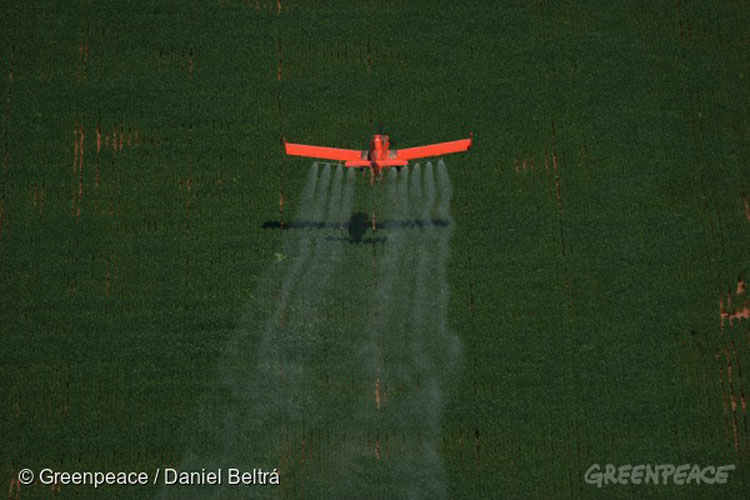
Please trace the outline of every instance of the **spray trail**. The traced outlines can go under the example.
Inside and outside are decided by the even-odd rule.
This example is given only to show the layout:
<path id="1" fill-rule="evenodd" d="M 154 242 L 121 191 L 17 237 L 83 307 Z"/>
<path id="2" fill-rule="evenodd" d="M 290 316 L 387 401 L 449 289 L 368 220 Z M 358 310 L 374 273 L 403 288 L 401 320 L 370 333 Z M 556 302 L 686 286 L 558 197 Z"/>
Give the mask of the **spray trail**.
<path id="1" fill-rule="evenodd" d="M 219 362 L 216 385 L 204 395 L 186 426 L 187 450 L 176 468 L 187 471 L 234 467 L 247 470 L 262 466 L 267 471 L 280 466 L 280 445 L 290 427 L 294 428 L 306 415 L 316 411 L 316 401 L 310 397 L 312 389 L 311 364 L 317 353 L 315 316 L 330 287 L 332 275 L 340 260 L 342 243 L 326 242 L 327 231 L 312 229 L 285 232 L 282 247 L 283 260 L 270 265 L 248 307 L 246 314 L 227 342 Z M 310 170 L 296 217 L 305 220 L 334 223 L 343 221 L 351 211 L 355 182 L 353 171 L 345 175 L 340 165 L 333 173 L 330 165 L 319 169 L 315 164 Z M 215 486 L 210 488 L 162 487 L 159 498 L 225 498 L 238 494 L 238 490 Z M 241 497 L 279 496 L 273 489 L 242 490 Z"/>
<path id="2" fill-rule="evenodd" d="M 372 320 L 358 336 L 362 345 L 359 351 L 360 379 L 368 380 L 373 391 L 367 394 L 370 403 L 348 417 L 348 423 L 342 422 L 343 434 L 359 436 L 370 444 L 358 450 L 335 475 L 341 479 L 327 488 L 330 495 L 337 497 L 352 497 L 363 491 L 398 498 L 447 498 L 446 474 L 437 449 L 442 440 L 441 421 L 446 393 L 452 381 L 458 374 L 461 349 L 458 339 L 448 326 L 447 317 L 449 290 L 446 271 L 451 234 L 450 206 L 452 190 L 447 170 L 442 162 L 437 166 L 437 177 L 432 164 L 388 172 L 385 181 L 385 205 L 388 219 L 403 222 L 421 222 L 413 228 L 389 231 L 378 262 L 378 273 L 374 293 Z M 433 224 L 434 217 L 449 221 L 447 226 Z"/>
<path id="3" fill-rule="evenodd" d="M 206 428 L 191 429 L 188 450 L 179 467 L 184 470 L 199 470 L 203 467 L 278 467 L 282 474 L 281 492 L 262 487 L 241 491 L 241 496 L 322 498 L 378 497 L 447 498 L 446 473 L 438 449 L 445 396 L 460 367 L 460 343 L 447 324 L 449 292 L 446 270 L 452 230 L 450 211 L 452 188 L 443 162 L 387 171 L 379 188 L 385 218 L 396 223 L 379 231 L 375 243 L 349 246 L 342 238 L 331 238 L 330 229 L 310 228 L 286 232 L 283 245 L 284 261 L 270 267 L 220 360 L 217 388 L 207 393 L 192 419 Z M 338 168 L 311 169 L 298 216 L 304 219 L 325 222 L 325 228 L 343 225 L 352 211 L 355 189 L 355 173 Z M 162 489 L 161 496 L 224 498 L 238 491 L 218 489 Z M 449 224 L 434 224 L 435 217 Z M 348 278 L 357 269 L 357 280 Z"/>
<path id="4" fill-rule="evenodd" d="M 398 315 L 404 319 L 396 330 L 390 332 L 392 345 L 398 345 L 398 351 L 403 353 L 401 359 L 392 363 L 387 373 L 402 384 L 411 384 L 412 390 L 399 401 L 402 408 L 395 408 L 390 418 L 408 427 L 416 438 L 411 455 L 401 459 L 395 469 L 397 476 L 392 479 L 403 488 L 403 495 L 412 498 L 447 498 L 448 493 L 443 465 L 438 453 L 438 446 L 441 440 L 441 421 L 446 390 L 455 376 L 460 356 L 460 344 L 457 337 L 448 327 L 447 316 L 449 289 L 446 272 L 452 228 L 449 211 L 452 187 L 444 164 L 438 165 L 438 182 L 436 187 L 432 163 L 427 163 L 423 177 L 416 167 L 411 188 L 413 215 L 421 219 L 425 225 L 411 232 L 399 275 L 407 278 L 406 300 L 402 300 L 400 304 L 408 304 L 409 310 L 402 310 Z M 439 227 L 433 224 L 433 212 L 449 221 L 448 227 Z M 400 336 L 402 340 L 399 345 L 396 340 Z"/>
<path id="5" fill-rule="evenodd" d="M 279 301 L 280 314 L 285 308 L 297 277 L 307 262 L 310 253 L 311 237 L 310 233 L 293 234 L 293 236 L 285 240 L 283 247 L 283 255 L 293 255 L 293 265 L 284 280 Z M 302 199 L 300 213 L 316 218 L 320 218 L 320 206 L 325 202 L 328 192 L 328 184 L 330 180 L 330 166 L 326 165 L 318 181 L 318 167 L 316 163 L 310 170 Z"/>

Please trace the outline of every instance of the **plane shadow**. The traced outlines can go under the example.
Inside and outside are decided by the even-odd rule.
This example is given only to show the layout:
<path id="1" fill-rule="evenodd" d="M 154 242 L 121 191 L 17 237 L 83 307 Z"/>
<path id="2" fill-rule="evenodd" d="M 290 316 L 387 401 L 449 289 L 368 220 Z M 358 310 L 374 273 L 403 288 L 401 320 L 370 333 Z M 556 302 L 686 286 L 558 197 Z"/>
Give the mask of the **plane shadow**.
<path id="1" fill-rule="evenodd" d="M 309 229 L 343 231 L 346 236 L 328 236 L 323 239 L 328 241 L 348 242 L 354 244 L 373 244 L 386 242 L 388 236 L 366 236 L 367 232 L 371 230 L 371 221 L 367 214 L 360 211 L 352 214 L 346 223 L 340 224 L 306 220 L 295 220 L 282 223 L 284 230 Z M 443 219 L 412 219 L 404 220 L 391 219 L 377 222 L 376 226 L 378 230 L 397 230 L 413 228 L 430 227 L 444 228 L 450 225 L 450 221 Z M 266 221 L 261 225 L 262 229 L 282 229 L 282 224 L 278 221 Z"/>

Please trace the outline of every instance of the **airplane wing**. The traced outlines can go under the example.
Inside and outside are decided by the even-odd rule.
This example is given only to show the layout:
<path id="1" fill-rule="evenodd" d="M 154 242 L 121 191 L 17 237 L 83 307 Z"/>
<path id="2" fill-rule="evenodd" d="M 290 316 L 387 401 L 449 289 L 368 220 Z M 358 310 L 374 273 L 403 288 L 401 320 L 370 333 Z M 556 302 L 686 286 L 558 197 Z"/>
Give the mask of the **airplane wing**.
<path id="1" fill-rule="evenodd" d="M 397 155 L 399 159 L 408 160 L 427 157 L 438 156 L 445 154 L 467 151 L 472 146 L 472 138 L 427 145 L 397 150 Z"/>
<path id="2" fill-rule="evenodd" d="M 288 143 L 285 142 L 285 150 L 287 155 L 299 156 L 340 161 L 361 160 L 363 157 L 363 152 L 359 150 L 355 150 L 327 147 Z"/>

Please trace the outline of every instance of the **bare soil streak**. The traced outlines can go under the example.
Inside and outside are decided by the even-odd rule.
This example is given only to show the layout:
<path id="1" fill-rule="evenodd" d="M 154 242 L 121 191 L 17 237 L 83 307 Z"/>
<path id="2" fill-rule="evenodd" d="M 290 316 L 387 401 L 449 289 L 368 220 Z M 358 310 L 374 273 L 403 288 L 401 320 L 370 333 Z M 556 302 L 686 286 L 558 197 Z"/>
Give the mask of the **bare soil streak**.
<path id="1" fill-rule="evenodd" d="M 376 409 L 380 410 L 381 404 L 381 400 L 380 383 L 380 379 L 381 378 L 377 377 L 376 382 L 375 399 L 376 405 Z"/>
<path id="2" fill-rule="evenodd" d="M 737 409 L 737 403 L 734 386 L 734 372 L 732 363 L 730 350 L 725 347 L 724 352 L 727 365 L 727 380 L 729 391 L 732 415 L 732 427 L 735 450 L 739 453 L 740 449 L 738 428 Z"/>
<path id="3" fill-rule="evenodd" d="M 553 151 L 553 165 L 555 177 L 555 185 L 556 195 L 558 206 L 561 202 L 560 177 L 558 166 L 558 159 L 556 151 Z"/>
<path id="4" fill-rule="evenodd" d="M 733 339 L 731 342 L 732 347 L 735 357 L 737 365 L 738 383 L 740 391 L 741 405 L 743 414 L 746 414 L 746 404 L 744 392 L 742 371 L 738 351 L 735 343 Z"/>
<path id="5" fill-rule="evenodd" d="M 82 124 L 80 124 L 79 127 L 79 154 L 80 152 L 79 159 L 79 168 L 82 169 L 83 163 L 84 147 L 84 143 L 85 135 L 84 130 Z"/>
<path id="6" fill-rule="evenodd" d="M 16 499 L 20 498 L 20 481 L 13 477 L 12 477 L 10 482 L 8 499 L 11 500 L 15 497 Z"/>
<path id="7" fill-rule="evenodd" d="M 727 401 L 727 393 L 726 386 L 724 383 L 724 367 L 719 363 L 719 380 L 721 384 L 721 397 L 724 408 L 724 435 L 726 439 L 727 446 L 730 446 L 729 441 L 729 404 Z M 719 356 L 717 353 L 717 358 Z"/>
<path id="8" fill-rule="evenodd" d="M 8 493 L 8 500 L 21 500 L 21 487 L 22 485 L 16 477 L 12 477 L 10 483 Z M 36 493 L 42 498 L 54 497 L 60 494 L 61 489 L 61 485 L 57 484 L 49 485 L 50 494 L 44 493 Z M 33 483 L 34 489 L 38 489 L 40 487 L 44 490 L 46 490 L 48 486 L 37 483 Z"/>
<path id="9" fill-rule="evenodd" d="M 78 187 L 74 190 L 71 202 L 71 208 L 77 217 L 80 217 L 82 197 L 83 195 L 83 167 L 85 132 L 81 123 L 74 127 L 74 151 L 73 174 L 78 173 Z"/>

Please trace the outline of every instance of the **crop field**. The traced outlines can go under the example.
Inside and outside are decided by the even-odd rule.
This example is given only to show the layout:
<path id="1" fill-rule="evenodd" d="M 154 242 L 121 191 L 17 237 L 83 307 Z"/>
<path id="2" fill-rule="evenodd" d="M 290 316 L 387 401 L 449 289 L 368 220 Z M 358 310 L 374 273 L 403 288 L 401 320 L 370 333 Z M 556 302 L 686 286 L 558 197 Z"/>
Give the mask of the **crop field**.
<path id="1" fill-rule="evenodd" d="M 750 488 L 750 37 L 750 4 L 737 1 L 688 0 L 612 2 L 576 1 L 270 0 L 5 2 L 0 11 L 0 494 L 12 500 L 39 498 L 746 498 Z M 283 141 L 363 149 L 382 123 L 396 149 L 474 136 L 471 152 L 414 162 L 371 185 L 369 174 L 283 153 Z M 731 466 L 725 484 L 668 479 L 658 484 L 590 480 L 595 465 Z M 146 485 L 47 484 L 41 471 L 146 472 Z M 223 484 L 168 484 L 167 472 L 223 471 Z M 227 485 L 230 470 L 278 472 L 279 484 Z"/>

